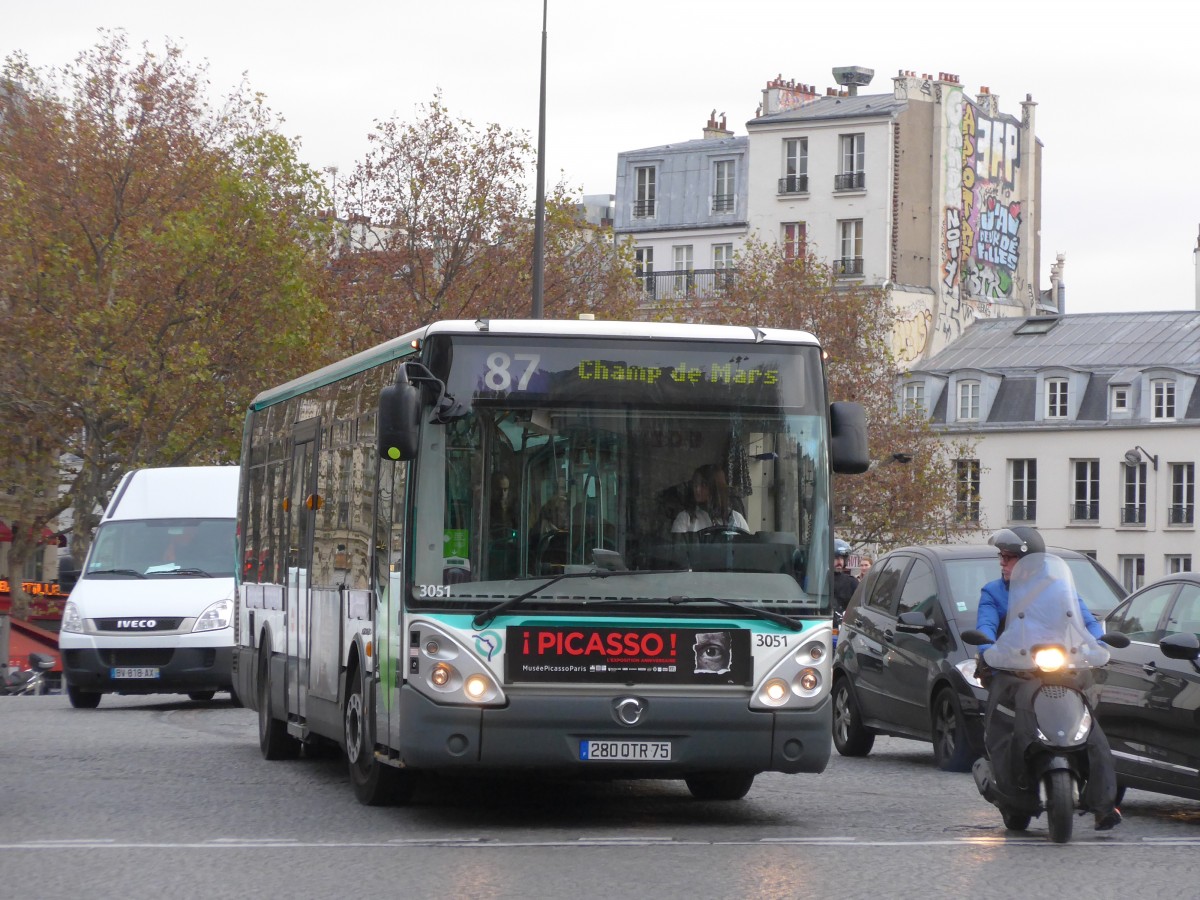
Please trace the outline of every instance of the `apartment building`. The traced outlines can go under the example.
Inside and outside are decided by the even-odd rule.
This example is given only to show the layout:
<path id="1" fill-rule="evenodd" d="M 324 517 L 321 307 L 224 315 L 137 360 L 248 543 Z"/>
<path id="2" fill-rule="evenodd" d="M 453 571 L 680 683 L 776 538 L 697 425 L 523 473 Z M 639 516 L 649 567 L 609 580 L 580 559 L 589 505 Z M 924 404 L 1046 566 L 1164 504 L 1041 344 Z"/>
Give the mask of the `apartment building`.
<path id="1" fill-rule="evenodd" d="M 749 234 L 780 244 L 789 255 L 811 252 L 832 264 L 841 279 L 886 287 L 897 311 L 896 356 L 905 367 L 938 351 L 977 319 L 1027 315 L 1058 307 L 1058 296 L 1045 297 L 1040 286 L 1041 146 L 1035 135 L 1035 103 L 1028 95 L 1017 116 L 1001 111 L 999 98 L 984 87 L 971 98 L 955 75 L 899 72 L 889 93 L 864 93 L 874 74 L 869 68 L 849 67 L 833 70 L 838 86 L 824 90 L 778 76 L 767 83 L 745 139 L 735 138 L 722 121 L 710 120 L 705 139 L 618 154 L 616 234 L 634 242 L 644 270 L 721 268 Z M 732 182 L 721 182 L 718 166 L 725 152 Z"/>
<path id="2" fill-rule="evenodd" d="M 909 409 L 926 409 L 935 428 L 947 438 L 966 437 L 975 441 L 974 453 L 957 460 L 958 514 L 964 521 L 978 523 L 980 540 L 994 529 L 1014 524 L 1034 524 L 1050 543 L 1093 555 L 1131 590 L 1171 572 L 1192 570 L 1200 550 L 1195 524 L 1196 467 L 1200 451 L 1200 310 L 1108 313 L 978 320 L 953 342 L 899 377 L 899 402 Z"/>

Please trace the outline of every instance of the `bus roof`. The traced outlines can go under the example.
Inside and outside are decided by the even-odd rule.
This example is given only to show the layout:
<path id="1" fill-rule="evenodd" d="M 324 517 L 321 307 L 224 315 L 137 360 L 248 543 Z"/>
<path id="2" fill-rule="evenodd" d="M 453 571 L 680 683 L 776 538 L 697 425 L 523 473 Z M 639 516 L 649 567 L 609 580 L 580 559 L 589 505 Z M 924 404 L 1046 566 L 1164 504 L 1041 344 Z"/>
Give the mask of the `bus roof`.
<path id="1" fill-rule="evenodd" d="M 610 338 L 626 338 L 638 340 L 660 340 L 664 339 L 820 345 L 811 333 L 795 330 L 737 326 L 583 319 L 567 320 L 525 319 L 480 319 L 471 320 L 448 320 L 438 321 L 260 393 L 251 403 L 251 409 L 260 409 L 410 354 L 415 344 L 434 334 L 480 334 Z"/>

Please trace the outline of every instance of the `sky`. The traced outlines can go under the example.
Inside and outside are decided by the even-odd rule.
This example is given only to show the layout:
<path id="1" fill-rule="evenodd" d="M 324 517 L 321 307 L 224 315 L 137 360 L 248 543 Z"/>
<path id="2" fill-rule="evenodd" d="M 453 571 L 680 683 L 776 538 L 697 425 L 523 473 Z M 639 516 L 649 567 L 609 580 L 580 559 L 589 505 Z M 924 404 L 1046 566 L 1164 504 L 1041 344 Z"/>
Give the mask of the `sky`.
<path id="1" fill-rule="evenodd" d="M 898 70 L 956 74 L 971 97 L 985 84 L 999 98 L 1001 112 L 1019 117 L 1026 94 L 1037 102 L 1035 132 L 1044 145 L 1041 287 L 1049 287 L 1049 265 L 1063 253 L 1068 313 L 1197 308 L 1196 250 L 1200 236 L 1200 116 L 1194 113 L 1200 86 L 1190 2 L 1154 0 L 1125 4 L 1052 0 L 930 4 L 872 1 L 812 3 L 777 0 L 547 0 L 546 183 L 559 181 L 583 193 L 613 193 L 618 152 L 697 138 L 711 111 L 726 114 L 729 129 L 744 135 L 768 81 L 778 75 L 819 88 L 833 86 L 832 68 L 854 64 L 874 69 L 875 78 L 861 93 L 889 93 Z M 305 163 L 347 171 L 367 153 L 367 136 L 379 119 L 413 120 L 438 91 L 453 117 L 523 131 L 537 143 L 543 3 L 538 0 L 361 0 L 355 3 L 260 0 L 181 2 L 170 0 L 0 0 L 0 58 L 21 50 L 37 67 L 61 67 L 98 41 L 100 28 L 124 29 L 132 46 L 162 50 L 167 39 L 182 47 L 191 66 L 206 64 L 215 102 L 244 78 L 284 120 L 283 132 L 299 139 Z"/>

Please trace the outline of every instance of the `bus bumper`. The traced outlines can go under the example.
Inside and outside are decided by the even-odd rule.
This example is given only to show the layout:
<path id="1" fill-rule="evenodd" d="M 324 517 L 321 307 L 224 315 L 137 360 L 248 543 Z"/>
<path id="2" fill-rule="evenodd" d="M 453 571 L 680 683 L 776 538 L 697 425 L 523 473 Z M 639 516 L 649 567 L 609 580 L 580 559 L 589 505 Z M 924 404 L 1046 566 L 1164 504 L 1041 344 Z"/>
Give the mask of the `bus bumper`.
<path id="1" fill-rule="evenodd" d="M 535 769 L 543 773 L 588 774 L 620 778 L 677 778 L 692 774 L 719 772 L 758 772 L 817 773 L 825 769 L 831 754 L 831 703 L 828 697 L 812 708 L 794 711 L 751 711 L 747 697 L 696 697 L 661 695 L 631 690 L 605 695 L 578 695 L 533 691 L 510 694 L 505 708 L 440 707 L 407 685 L 401 688 L 399 715 L 404 735 L 399 749 L 402 762 L 413 769 L 440 770 L 463 768 L 507 770 Z M 584 761 L 581 757 L 582 741 L 670 742 L 669 761 Z M 635 726 L 619 724 L 617 707 L 630 697 L 641 702 L 643 714 Z"/>

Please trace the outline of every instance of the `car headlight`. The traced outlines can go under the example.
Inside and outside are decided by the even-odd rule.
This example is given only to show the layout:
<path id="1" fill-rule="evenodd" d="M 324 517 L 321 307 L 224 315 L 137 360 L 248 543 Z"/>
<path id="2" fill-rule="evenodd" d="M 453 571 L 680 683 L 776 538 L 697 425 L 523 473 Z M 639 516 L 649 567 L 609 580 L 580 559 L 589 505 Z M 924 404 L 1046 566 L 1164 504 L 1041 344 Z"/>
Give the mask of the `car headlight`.
<path id="1" fill-rule="evenodd" d="M 197 619 L 193 627 L 192 632 L 202 632 L 227 628 L 231 625 L 234 606 L 230 599 L 223 599 L 209 605 Z"/>
<path id="2" fill-rule="evenodd" d="M 983 688 L 983 686 L 977 675 L 977 661 L 974 657 L 956 663 L 955 667 L 967 683 L 973 687 Z"/>
<path id="3" fill-rule="evenodd" d="M 77 605 L 72 601 L 67 601 L 64 607 L 60 628 L 61 632 L 80 633 L 84 632 L 84 622 L 79 612 Z"/>

